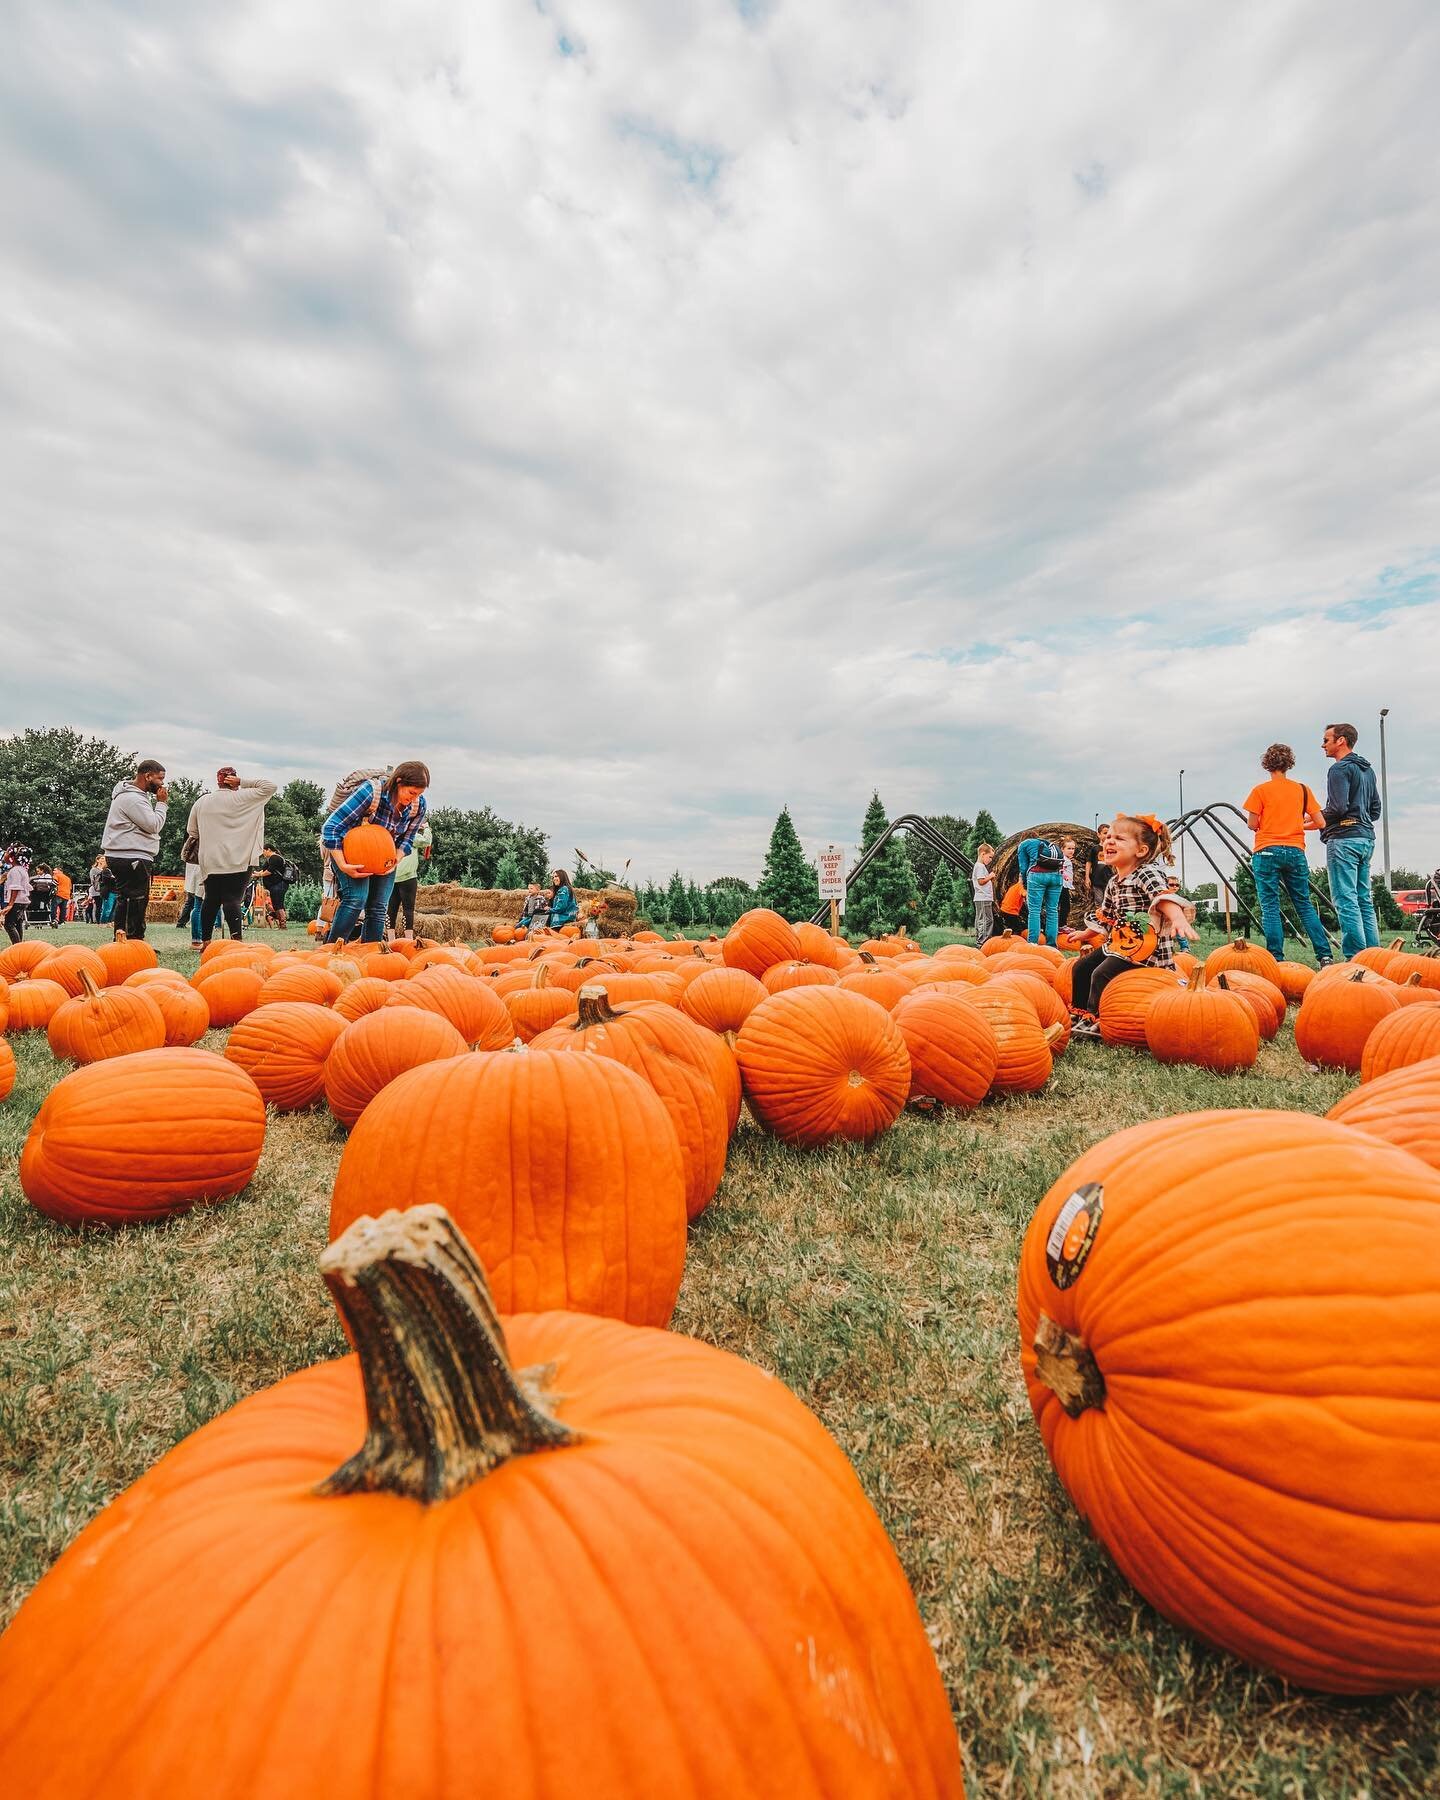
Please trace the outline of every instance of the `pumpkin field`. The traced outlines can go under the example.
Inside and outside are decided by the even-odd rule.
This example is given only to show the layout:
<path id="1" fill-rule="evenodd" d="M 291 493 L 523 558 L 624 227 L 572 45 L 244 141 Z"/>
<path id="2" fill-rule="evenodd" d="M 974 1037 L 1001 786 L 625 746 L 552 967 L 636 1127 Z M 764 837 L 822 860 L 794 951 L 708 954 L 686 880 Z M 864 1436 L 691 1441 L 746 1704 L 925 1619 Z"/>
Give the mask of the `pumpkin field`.
<path id="1" fill-rule="evenodd" d="M 378 1300 L 342 1298 L 356 1219 L 452 1193 L 502 1317 L 541 1305 L 665 1326 L 779 1378 L 843 1450 L 895 1550 L 924 1624 L 907 1639 L 881 1553 L 849 1514 L 816 1552 L 851 1561 L 852 1603 L 885 1615 L 875 1667 L 934 1655 L 942 1764 L 952 1720 L 970 1795 L 1376 1797 L 1440 1792 L 1440 1606 L 1433 1334 L 1422 1358 L 1408 1324 L 1434 1318 L 1440 1267 L 1410 1257 L 1428 1316 L 1395 1299 L 1396 1336 L 1377 1347 L 1357 1245 L 1400 1264 L 1440 1190 L 1440 1005 L 1418 960 L 1280 977 L 1211 936 L 1195 943 L 1189 988 L 1163 970 L 1120 976 L 1101 1007 L 1102 1042 L 1071 1041 L 1064 958 L 1005 942 L 983 957 L 952 930 L 854 951 L 788 935 L 777 958 L 660 942 L 451 947 L 363 964 L 313 949 L 301 931 L 198 956 L 162 927 L 125 963 L 88 957 L 109 934 L 77 925 L 27 941 L 68 955 L 47 973 L 29 952 L 0 994 L 0 1234 L 0 1622 L 8 1624 L 72 1539 L 178 1443 L 243 1400 L 347 1351 L 333 1291 L 363 1352 Z M 1114 1390 L 1169 1459 L 1119 1482 L 1089 1446 L 1107 1391 L 1086 1344 L 1103 1336 L 1082 1270 L 1101 1275 L 1128 1243 L 1130 1290 L 1109 1295 L 1182 1362 L 1190 1335 L 1175 1288 L 1192 1265 L 1215 1368 L 1274 1338 L 1278 1386 L 1249 1409 L 1138 1381 Z M 502 1255 L 460 1209 L 542 1167 L 550 1135 L 568 1133 L 567 1196 L 599 1212 L 615 1183 L 668 1182 L 689 1220 L 631 1204 L 622 1292 L 611 1262 Z M 81 1570 L 30 1636 L 83 1661 L 65 1706 L 90 1710 L 134 1758 L 124 1711 L 95 1692 L 155 1678 L 86 1638 Z M 1347 1451 L 1377 1430 L 1376 1393 L 1398 1438 L 1413 1433 L 1414 1487 L 1308 1511 L 1304 1495 L 1343 1484 Z M 219 1203 L 182 1206 L 160 1194 L 159 1090 L 196 1095 L 190 1121 Z M 947 1793 L 915 1731 L 855 1794 Z M 697 1767 L 719 1750 L 724 1654 L 700 1633 L 691 1654 L 716 1657 L 715 1681 L 695 1697 Z M 346 1693 L 400 1678 L 359 1632 L 326 1672 Z M 575 1707 L 651 1708 L 678 1691 L 673 1668 L 638 1695 L 596 1672 Z M 519 1380 L 509 1431 L 563 1431 L 567 1405 Z M 240 1742 L 210 1705 L 197 1720 L 198 1760 Z M 1325 1365 L 1328 1331 L 1370 1366 L 1359 1385 Z M 522 1322 L 511 1339 L 517 1365 L 549 1362 L 539 1324 Z M 69 1123 L 56 1100 L 43 1146 L 31 1126 L 59 1082 L 78 1079 Z M 447 1445 L 430 1443 L 424 1495 L 453 1492 Z M 617 1059 L 580 1054 L 623 1027 L 637 1036 Z M 1308 1270 L 1333 1282 L 1333 1317 L 1318 1321 Z M 1284 1207 L 1289 1256 L 1260 1226 L 1265 1206 Z M 565 1120 L 589 1106 L 610 1122 L 582 1142 Z M 1255 1550 L 1228 1497 L 1253 1491 Z M 1144 1234 L 1123 1239 L 1125 1205 L 1149 1209 Z M 360 1488 L 384 1483 L 357 1454 L 345 1468 Z M 759 1403 L 730 1364 L 735 1414 Z M 1194 1210 L 1179 1222 L 1163 1210 L 1182 1188 Z M 0 1700 L 0 1750 L 21 1726 Z M 1394 1083 L 1388 1114 L 1366 1089 Z M 107 1000 L 156 997 L 102 1016 Z M 1173 1433 L 1144 1412 L 1173 1407 Z"/>

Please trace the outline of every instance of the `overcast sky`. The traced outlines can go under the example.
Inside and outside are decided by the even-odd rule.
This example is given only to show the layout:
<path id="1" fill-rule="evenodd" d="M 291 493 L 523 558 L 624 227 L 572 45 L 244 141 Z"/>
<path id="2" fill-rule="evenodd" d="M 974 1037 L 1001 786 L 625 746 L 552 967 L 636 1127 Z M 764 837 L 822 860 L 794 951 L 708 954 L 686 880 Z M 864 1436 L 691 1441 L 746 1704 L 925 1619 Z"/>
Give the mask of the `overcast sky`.
<path id="1" fill-rule="evenodd" d="M 1317 785 L 1323 723 L 1351 718 L 1378 762 L 1377 709 L 1388 704 L 1394 860 L 1440 863 L 1440 105 L 1440 9 L 1430 0 L 1211 6 L 1039 0 L 418 0 L 378 8 L 343 0 L 12 0 L 0 69 L 1 728 L 71 722 L 198 775 L 226 760 L 283 778 L 420 754 L 432 763 L 435 803 L 483 803 L 640 875 L 757 873 L 774 813 L 787 801 L 806 845 L 854 839 L 872 786 L 892 811 L 995 812 L 1003 828 L 1130 807 L 1174 813 L 1182 764 L 1187 800 L 1245 796 L 1266 743 L 1290 740 Z"/>

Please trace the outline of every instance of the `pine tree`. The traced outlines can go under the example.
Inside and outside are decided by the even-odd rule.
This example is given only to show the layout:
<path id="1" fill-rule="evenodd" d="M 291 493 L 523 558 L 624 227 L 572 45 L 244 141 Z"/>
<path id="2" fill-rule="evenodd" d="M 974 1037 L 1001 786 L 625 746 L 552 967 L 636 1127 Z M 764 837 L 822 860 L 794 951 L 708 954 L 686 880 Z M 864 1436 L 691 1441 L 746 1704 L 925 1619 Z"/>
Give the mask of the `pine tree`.
<path id="1" fill-rule="evenodd" d="M 692 925 L 698 925 L 709 922 L 709 914 L 706 908 L 704 896 L 692 878 L 687 884 L 686 890 Z"/>
<path id="2" fill-rule="evenodd" d="M 800 920 L 810 916 L 819 906 L 818 878 L 814 867 L 806 858 L 787 807 L 783 807 L 774 825 L 757 894 L 757 904 L 775 910 L 788 920 Z"/>
<path id="3" fill-rule="evenodd" d="M 914 836 L 906 838 L 912 863 L 920 889 L 927 892 L 933 884 L 937 864 L 944 862 L 944 858 L 925 841 Z M 957 815 L 927 815 L 927 823 L 952 843 L 957 851 L 964 853 L 972 830 L 970 821 Z"/>
<path id="4" fill-rule="evenodd" d="M 497 865 L 494 881 L 495 888 L 501 890 L 516 890 L 526 886 L 526 876 L 521 862 L 513 847 L 505 849 Z"/>
<path id="5" fill-rule="evenodd" d="M 981 808 L 977 815 L 974 826 L 970 833 L 966 848 L 966 854 L 973 862 L 980 844 L 987 843 L 998 849 L 1003 840 L 1003 836 L 992 814 L 985 808 Z"/>
<path id="6" fill-rule="evenodd" d="M 924 923 L 933 926 L 949 926 L 955 923 L 953 916 L 953 884 L 951 866 L 941 859 L 936 859 L 933 877 L 924 902 Z"/>
<path id="7" fill-rule="evenodd" d="M 956 870 L 953 875 L 951 897 L 952 922 L 956 927 L 965 928 L 973 927 L 975 920 L 974 894 L 971 879 L 960 870 Z"/>
<path id="8" fill-rule="evenodd" d="M 684 880 L 678 870 L 673 872 L 665 894 L 665 907 L 668 923 L 681 930 L 692 923 L 692 919 Z"/>
<path id="9" fill-rule="evenodd" d="M 896 834 L 847 892 L 846 927 L 873 935 L 883 931 L 913 931 L 919 922 L 920 894 L 904 835 Z M 874 845 L 889 823 L 877 792 L 868 806 L 862 826 L 862 852 Z"/>

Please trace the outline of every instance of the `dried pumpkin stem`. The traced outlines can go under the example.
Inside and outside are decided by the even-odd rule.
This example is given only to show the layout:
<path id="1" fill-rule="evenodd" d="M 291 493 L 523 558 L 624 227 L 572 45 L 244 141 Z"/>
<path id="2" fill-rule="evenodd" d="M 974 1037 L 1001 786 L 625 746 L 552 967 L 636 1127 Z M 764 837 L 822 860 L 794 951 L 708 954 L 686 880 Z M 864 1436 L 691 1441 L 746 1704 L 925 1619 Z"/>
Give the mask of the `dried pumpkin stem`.
<path id="1" fill-rule="evenodd" d="M 357 1220 L 321 1257 L 321 1272 L 358 1350 L 367 1407 L 367 1434 L 360 1450 L 318 1486 L 323 1495 L 384 1492 L 431 1502 L 452 1497 L 513 1457 L 577 1443 L 579 1435 L 551 1415 L 538 1395 L 538 1376 L 514 1370 L 482 1267 L 445 1209 L 428 1205 Z"/>
<path id="2" fill-rule="evenodd" d="M 602 985 L 581 987 L 577 996 L 578 1021 L 575 1030 L 615 1021 L 620 1017 L 611 1006 L 608 992 Z"/>
<path id="3" fill-rule="evenodd" d="M 1087 1409 L 1103 1407 L 1106 1397 L 1104 1378 L 1092 1354 L 1079 1337 L 1069 1332 L 1043 1312 L 1039 1316 L 1033 1343 L 1039 1379 L 1053 1391 L 1068 1416 L 1075 1418 Z"/>

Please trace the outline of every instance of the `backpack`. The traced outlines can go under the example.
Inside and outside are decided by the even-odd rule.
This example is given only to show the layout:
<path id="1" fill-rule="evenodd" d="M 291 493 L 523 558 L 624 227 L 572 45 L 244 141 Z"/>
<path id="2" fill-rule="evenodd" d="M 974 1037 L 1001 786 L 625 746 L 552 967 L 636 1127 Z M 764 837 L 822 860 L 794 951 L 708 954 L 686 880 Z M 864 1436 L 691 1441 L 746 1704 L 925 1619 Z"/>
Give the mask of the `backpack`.
<path id="1" fill-rule="evenodd" d="M 1031 865 L 1032 871 L 1049 872 L 1059 872 L 1062 867 L 1062 858 L 1059 846 L 1049 839 L 1038 839 L 1036 855 Z"/>
<path id="2" fill-rule="evenodd" d="M 370 810 L 372 816 L 378 804 L 380 787 L 390 779 L 391 769 L 370 767 L 352 770 L 337 783 L 331 794 L 326 811 L 327 818 L 362 785 L 368 782 L 377 782 L 377 794 Z"/>

